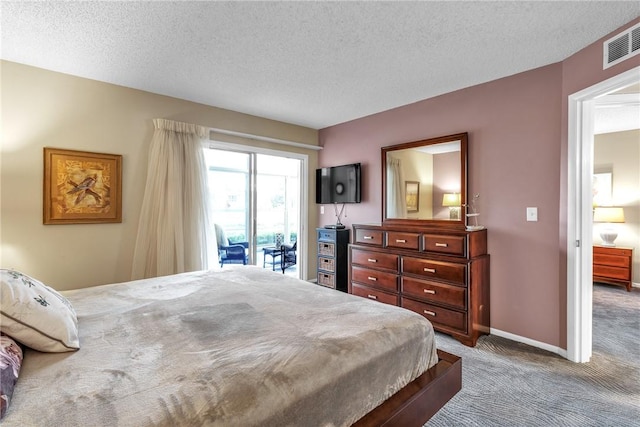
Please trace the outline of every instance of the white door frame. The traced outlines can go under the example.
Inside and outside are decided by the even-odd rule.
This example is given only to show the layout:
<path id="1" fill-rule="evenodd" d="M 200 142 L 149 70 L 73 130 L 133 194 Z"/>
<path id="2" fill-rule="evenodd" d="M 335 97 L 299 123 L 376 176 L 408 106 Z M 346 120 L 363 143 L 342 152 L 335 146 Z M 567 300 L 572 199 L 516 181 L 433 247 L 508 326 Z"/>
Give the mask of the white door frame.
<path id="1" fill-rule="evenodd" d="M 640 81 L 640 66 L 632 69 L 569 96 L 568 103 L 568 178 L 567 201 L 567 359 L 576 362 L 588 362 L 592 354 L 592 208 L 592 177 L 594 165 L 593 153 L 594 147 L 594 111 L 595 99 Z"/>
<path id="2" fill-rule="evenodd" d="M 308 181 L 309 156 L 305 154 L 264 148 L 241 144 L 222 142 L 213 140 L 209 140 L 205 143 L 207 148 L 255 153 L 297 159 L 301 161 L 300 180 L 300 205 L 298 222 L 300 225 L 298 236 L 297 254 L 298 277 L 306 281 L 306 260 L 308 229 L 309 208 Z M 253 243 L 256 226 L 255 224 L 250 224 L 250 238 Z M 251 197 L 255 197 L 256 182 L 252 182 Z"/>

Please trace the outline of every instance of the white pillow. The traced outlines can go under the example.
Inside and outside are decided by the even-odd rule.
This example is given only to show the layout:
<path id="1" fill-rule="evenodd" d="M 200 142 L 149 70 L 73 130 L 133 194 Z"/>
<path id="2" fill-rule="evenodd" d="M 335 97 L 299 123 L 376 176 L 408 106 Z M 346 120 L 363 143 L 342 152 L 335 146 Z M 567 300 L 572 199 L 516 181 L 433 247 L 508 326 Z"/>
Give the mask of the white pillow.
<path id="1" fill-rule="evenodd" d="M 79 350 L 78 326 L 76 313 L 68 300 L 56 291 L 37 280 L 16 271 L 0 269 L 0 294 L 1 298 L 0 311 L 0 331 L 25 345 L 36 350 L 44 352 L 61 352 Z"/>

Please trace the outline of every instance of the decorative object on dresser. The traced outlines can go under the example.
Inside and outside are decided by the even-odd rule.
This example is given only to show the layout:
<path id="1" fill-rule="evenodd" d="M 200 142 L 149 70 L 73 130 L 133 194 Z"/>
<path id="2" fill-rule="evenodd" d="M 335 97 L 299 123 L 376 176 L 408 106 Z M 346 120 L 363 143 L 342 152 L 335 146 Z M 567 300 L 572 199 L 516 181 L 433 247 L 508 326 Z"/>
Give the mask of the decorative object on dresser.
<path id="1" fill-rule="evenodd" d="M 466 213 L 467 220 L 471 219 L 473 221 L 467 221 L 466 230 L 471 231 L 480 230 L 484 228 L 484 226 L 478 224 L 478 217 L 480 214 L 477 209 L 476 203 L 479 198 L 479 194 L 475 194 L 471 200 L 469 204 L 464 205 L 467 210 Z M 468 222 L 472 222 L 471 224 Z"/>
<path id="2" fill-rule="evenodd" d="M 346 292 L 347 292 L 348 272 L 347 264 L 348 260 L 347 250 L 350 238 L 350 229 L 337 229 L 317 228 L 317 242 L 318 246 L 317 271 L 317 284 Z"/>
<path id="3" fill-rule="evenodd" d="M 480 335 L 489 333 L 490 317 L 489 294 L 489 256 L 487 252 L 487 230 L 472 231 L 397 225 L 355 225 L 354 230 L 354 243 L 350 245 L 350 266 L 349 293 L 388 304 L 401 306 L 420 314 L 429 320 L 437 331 L 447 333 L 466 345 L 474 346 Z"/>
<path id="4" fill-rule="evenodd" d="M 349 249 L 349 272 L 348 291 L 353 294 L 384 303 L 403 307 L 418 313 L 428 319 L 437 331 L 449 334 L 467 346 L 475 346 L 479 336 L 490 332 L 490 257 L 487 250 L 487 230 L 476 224 L 468 225 L 468 214 L 454 218 L 447 212 L 440 212 L 447 193 L 459 193 L 458 205 L 470 208 L 474 214 L 477 194 L 468 206 L 467 198 L 468 178 L 467 158 L 468 134 L 462 133 L 391 146 L 382 148 L 382 224 L 353 224 L 354 237 Z M 392 196 L 399 176 L 413 180 L 412 171 L 419 171 L 424 178 L 422 207 L 419 216 L 403 216 Z"/>
<path id="5" fill-rule="evenodd" d="M 625 287 L 630 293 L 632 285 L 633 248 L 604 246 L 593 246 L 593 281 L 611 284 Z"/>
<path id="6" fill-rule="evenodd" d="M 614 229 L 612 224 L 617 223 L 625 223 L 624 212 L 623 207 L 601 206 L 594 209 L 593 221 L 597 223 L 605 223 L 605 225 L 601 226 L 600 233 L 602 240 L 601 246 L 608 246 L 612 247 L 616 245 L 614 242 L 618 235 L 617 231 Z"/>

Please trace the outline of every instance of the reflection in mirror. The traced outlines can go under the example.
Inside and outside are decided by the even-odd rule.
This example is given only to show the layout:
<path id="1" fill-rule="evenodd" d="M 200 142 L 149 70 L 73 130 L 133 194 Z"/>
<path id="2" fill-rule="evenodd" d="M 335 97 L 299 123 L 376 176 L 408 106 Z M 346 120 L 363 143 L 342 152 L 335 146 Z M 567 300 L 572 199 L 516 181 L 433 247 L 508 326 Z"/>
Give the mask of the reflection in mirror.
<path id="1" fill-rule="evenodd" d="M 386 147 L 382 149 L 383 163 L 385 167 L 383 177 L 383 219 L 389 222 L 444 221 L 465 225 L 464 213 L 461 207 L 466 201 L 466 179 L 467 133 Z"/>

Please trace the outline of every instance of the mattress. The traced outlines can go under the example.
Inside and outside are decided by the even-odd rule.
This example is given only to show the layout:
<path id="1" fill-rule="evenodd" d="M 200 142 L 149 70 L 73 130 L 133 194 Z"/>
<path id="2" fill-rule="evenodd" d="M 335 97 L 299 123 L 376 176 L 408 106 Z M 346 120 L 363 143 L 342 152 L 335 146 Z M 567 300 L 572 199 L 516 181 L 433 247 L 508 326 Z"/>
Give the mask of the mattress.
<path id="1" fill-rule="evenodd" d="M 404 309 L 367 300 L 253 266 L 226 266 L 221 270 L 195 272 L 63 292 L 75 309 L 78 316 L 81 349 L 75 352 L 46 354 L 27 349 L 9 412 L 3 420 L 3 426 L 166 426 L 189 425 L 233 426 L 349 426 L 437 362 L 435 339 L 431 324 L 421 316 Z"/>

